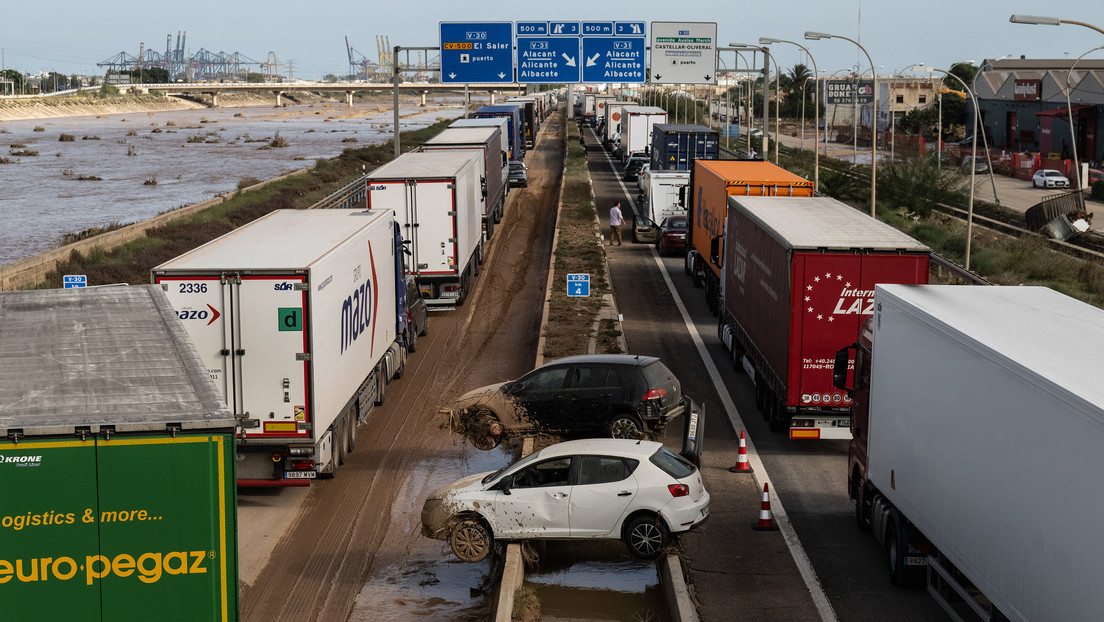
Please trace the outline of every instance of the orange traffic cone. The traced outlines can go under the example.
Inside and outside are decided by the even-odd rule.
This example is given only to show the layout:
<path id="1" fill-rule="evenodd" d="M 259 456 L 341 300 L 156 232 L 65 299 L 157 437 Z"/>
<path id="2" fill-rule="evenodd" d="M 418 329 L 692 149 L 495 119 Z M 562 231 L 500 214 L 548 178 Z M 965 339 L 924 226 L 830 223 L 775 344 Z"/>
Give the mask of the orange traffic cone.
<path id="1" fill-rule="evenodd" d="M 773 515 L 770 506 L 768 484 L 764 483 L 761 507 L 758 522 L 752 526 L 752 530 L 765 531 L 769 531 L 778 530 L 778 527 L 774 524 Z"/>
<path id="2" fill-rule="evenodd" d="M 730 472 L 737 473 L 752 473 L 753 471 L 748 461 L 747 456 L 746 445 L 744 431 L 741 432 L 738 457 L 735 466 L 729 468 Z"/>

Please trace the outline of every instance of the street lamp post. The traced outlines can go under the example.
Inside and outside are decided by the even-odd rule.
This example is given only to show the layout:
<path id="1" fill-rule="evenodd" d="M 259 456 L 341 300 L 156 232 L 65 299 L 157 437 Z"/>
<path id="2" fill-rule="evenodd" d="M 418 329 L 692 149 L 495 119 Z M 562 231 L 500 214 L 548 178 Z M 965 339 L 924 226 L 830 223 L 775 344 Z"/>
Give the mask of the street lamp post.
<path id="1" fill-rule="evenodd" d="M 1014 23 L 1036 25 L 1049 25 L 1058 26 L 1062 24 L 1070 24 L 1077 25 L 1092 29 L 1104 35 L 1104 30 L 1094 25 L 1079 21 L 1068 20 L 1052 17 L 1014 14 L 1010 16 L 1010 22 Z"/>
<path id="2" fill-rule="evenodd" d="M 873 63 L 869 54 L 863 46 L 856 41 L 844 36 L 808 31 L 803 36 L 808 40 L 817 40 L 827 38 L 840 38 L 853 43 L 866 55 L 871 67 L 874 89 L 874 95 L 872 109 L 872 158 L 871 169 L 872 177 L 871 184 L 870 215 L 875 218 L 876 204 L 876 175 L 877 155 L 876 151 L 877 143 L 877 78 Z"/>
<path id="3" fill-rule="evenodd" d="M 809 58 L 813 65 L 814 78 L 816 79 L 815 92 L 816 101 L 814 115 L 815 119 L 814 126 L 815 126 L 814 133 L 815 140 L 814 149 L 814 189 L 819 188 L 819 80 L 818 76 L 819 72 L 814 57 L 806 47 L 793 41 L 767 37 L 760 37 L 759 41 L 760 45 L 769 45 L 773 43 L 787 43 L 798 47 L 804 51 Z M 801 86 L 803 90 L 802 111 L 802 149 L 804 149 L 804 107 L 805 99 L 804 95 L 806 83 Z"/>
<path id="4" fill-rule="evenodd" d="M 769 140 L 768 136 L 769 130 L 769 73 L 771 57 L 768 47 L 747 44 L 735 43 L 729 43 L 730 47 L 758 50 L 764 54 L 763 81 L 763 101 L 762 130 L 762 145 L 764 158 L 769 152 Z M 749 122 L 749 147 L 750 145 L 750 129 L 751 127 Z"/>
<path id="5" fill-rule="evenodd" d="M 969 271 L 971 256 L 972 228 L 975 188 L 977 153 L 977 129 L 980 112 L 975 92 L 958 76 L 947 71 L 932 67 L 921 67 L 918 71 L 938 72 L 946 76 L 952 77 L 960 82 L 972 101 L 974 110 L 973 125 L 972 155 L 970 169 L 970 185 L 968 205 L 967 229 L 964 268 Z M 992 177 L 992 167 L 990 166 L 990 174 Z"/>
<path id="6" fill-rule="evenodd" d="M 1071 66 L 1067 74 L 1066 86 L 1065 91 L 1072 146 L 1072 151 L 1075 175 L 1074 176 L 1082 211 L 1085 211 L 1083 185 L 1077 147 L 1078 139 L 1078 134 L 1075 130 L 1074 125 L 1074 120 L 1072 112 L 1071 95 L 1072 87 L 1070 83 L 1073 70 L 1077 64 L 1083 57 L 1092 52 L 1097 50 L 1104 49 L 1104 44 L 1087 51 L 1079 56 Z"/>

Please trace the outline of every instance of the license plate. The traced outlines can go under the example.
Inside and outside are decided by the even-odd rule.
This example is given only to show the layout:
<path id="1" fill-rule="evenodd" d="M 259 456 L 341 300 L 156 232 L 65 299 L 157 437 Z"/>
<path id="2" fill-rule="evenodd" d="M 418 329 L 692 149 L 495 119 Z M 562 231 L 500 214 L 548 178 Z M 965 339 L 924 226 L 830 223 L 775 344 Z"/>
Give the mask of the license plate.
<path id="1" fill-rule="evenodd" d="M 709 511 L 708 505 L 707 507 L 701 509 L 701 513 L 702 517 L 706 517 L 708 515 Z"/>
<path id="2" fill-rule="evenodd" d="M 926 566 L 928 562 L 926 557 L 922 556 L 906 556 L 903 563 L 907 566 Z"/>
<path id="3" fill-rule="evenodd" d="M 312 470 L 307 471 L 285 471 L 284 476 L 285 479 L 312 479 L 316 478 L 316 472 Z"/>

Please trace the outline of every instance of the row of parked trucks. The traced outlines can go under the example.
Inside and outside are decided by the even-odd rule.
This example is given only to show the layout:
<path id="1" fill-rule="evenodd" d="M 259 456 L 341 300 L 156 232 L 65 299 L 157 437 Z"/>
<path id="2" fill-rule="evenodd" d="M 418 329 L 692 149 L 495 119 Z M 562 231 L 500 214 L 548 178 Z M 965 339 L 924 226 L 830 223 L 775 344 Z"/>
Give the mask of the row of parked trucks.
<path id="1" fill-rule="evenodd" d="M 691 223 L 685 270 L 705 289 L 710 308 L 719 316 L 719 335 L 737 365 L 754 381 L 757 406 L 772 428 L 796 439 L 849 439 L 847 483 L 859 528 L 871 531 L 885 552 L 887 573 L 895 584 L 921 584 L 955 620 L 1092 620 L 1104 610 L 1104 593 L 1095 586 L 1104 546 L 1095 523 L 1104 510 L 1104 486 L 1097 474 L 1104 470 L 1104 396 L 1098 350 L 1104 342 L 1104 312 L 1044 287 L 928 285 L 933 254 L 923 243 L 834 199 L 817 196 L 809 181 L 764 161 L 729 161 L 691 157 L 689 190 L 680 193 Z M 662 166 L 653 148 L 653 171 Z"/>
<path id="2" fill-rule="evenodd" d="M 388 384 L 403 376 L 407 360 L 428 330 L 428 309 L 450 309 L 462 303 L 505 208 L 509 162 L 525 153 L 523 107 L 544 114 L 540 99 L 487 110 L 480 118 L 460 120 L 421 146 L 359 179 L 365 199 L 352 209 L 277 210 L 152 269 L 150 285 L 0 293 L 0 359 L 11 362 L 0 368 L 0 476 L 4 479 L 0 519 L 0 595 L 10 616 L 43 619 L 95 619 L 236 620 L 238 616 L 236 486 L 292 486 L 335 475 L 357 443 L 358 426 L 386 397 Z"/>

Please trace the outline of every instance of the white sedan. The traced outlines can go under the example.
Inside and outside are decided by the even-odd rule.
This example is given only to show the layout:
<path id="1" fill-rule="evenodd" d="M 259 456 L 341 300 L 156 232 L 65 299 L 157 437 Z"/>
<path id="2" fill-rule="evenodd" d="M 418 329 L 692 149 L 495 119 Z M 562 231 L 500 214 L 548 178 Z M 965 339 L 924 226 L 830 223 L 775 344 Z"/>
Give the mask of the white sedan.
<path id="1" fill-rule="evenodd" d="M 1070 187 L 1070 183 L 1069 179 L 1058 171 L 1051 169 L 1040 169 L 1032 176 L 1032 185 L 1036 188 L 1066 188 Z"/>
<path id="2" fill-rule="evenodd" d="M 587 439 L 554 444 L 496 472 L 470 476 L 430 493 L 422 509 L 422 535 L 449 542 L 453 553 L 464 562 L 480 562 L 493 550 L 494 540 L 555 539 L 618 539 L 624 541 L 634 555 L 647 560 L 658 557 L 669 544 L 671 534 L 688 531 L 702 524 L 708 518 L 710 497 L 702 482 L 700 472 L 693 464 L 656 442 L 619 439 Z"/>

